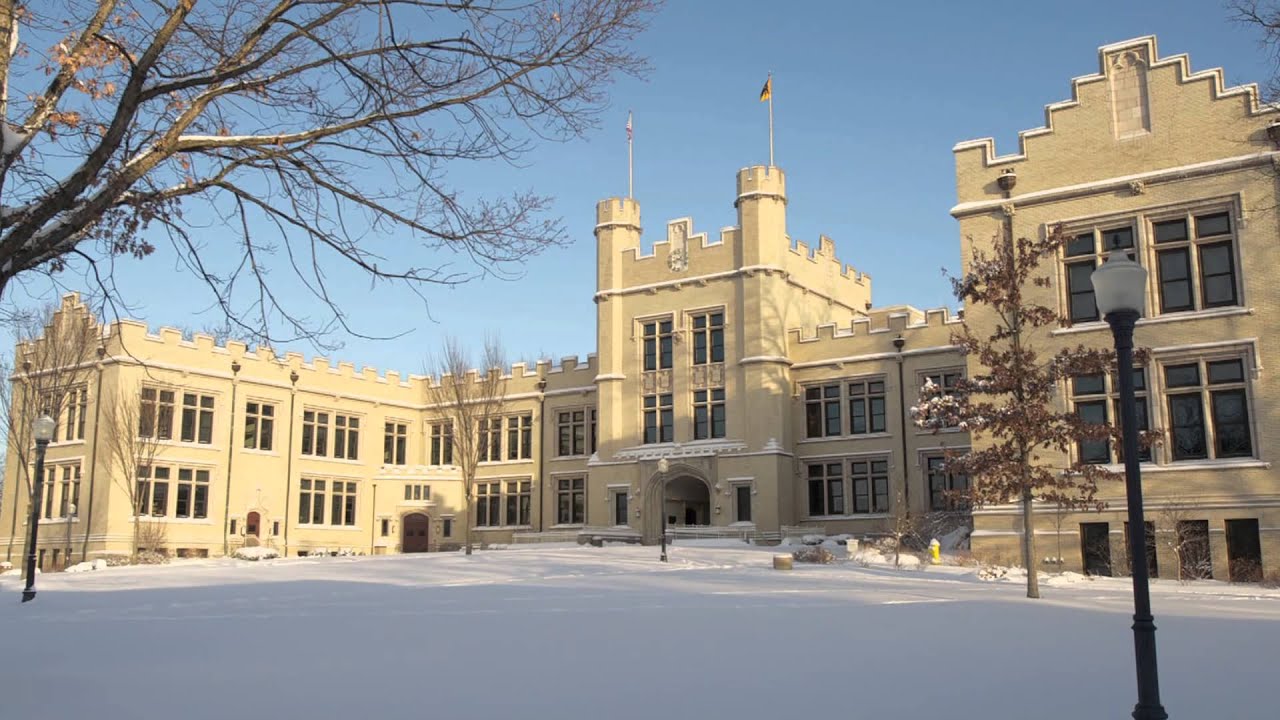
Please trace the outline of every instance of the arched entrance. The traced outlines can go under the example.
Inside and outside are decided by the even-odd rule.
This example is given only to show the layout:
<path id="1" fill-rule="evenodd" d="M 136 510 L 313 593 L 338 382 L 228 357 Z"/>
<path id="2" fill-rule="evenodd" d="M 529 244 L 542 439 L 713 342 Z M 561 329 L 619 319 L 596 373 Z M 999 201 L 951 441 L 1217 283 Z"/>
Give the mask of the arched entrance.
<path id="1" fill-rule="evenodd" d="M 426 515 L 421 513 L 412 513 L 403 517 L 401 524 L 401 552 L 406 553 L 427 552 L 429 543 L 430 518 Z"/>
<path id="2" fill-rule="evenodd" d="M 667 527 L 707 526 L 712 524 L 711 492 L 706 480 L 691 474 L 682 474 L 673 471 L 666 476 L 665 484 L 660 475 L 651 481 L 647 495 L 644 527 L 645 542 L 659 542 L 664 512 Z"/>
<path id="3" fill-rule="evenodd" d="M 247 547 L 254 547 L 260 545 L 260 529 L 261 517 L 259 512 L 251 511 L 246 516 L 244 529 L 245 533 L 244 545 Z"/>

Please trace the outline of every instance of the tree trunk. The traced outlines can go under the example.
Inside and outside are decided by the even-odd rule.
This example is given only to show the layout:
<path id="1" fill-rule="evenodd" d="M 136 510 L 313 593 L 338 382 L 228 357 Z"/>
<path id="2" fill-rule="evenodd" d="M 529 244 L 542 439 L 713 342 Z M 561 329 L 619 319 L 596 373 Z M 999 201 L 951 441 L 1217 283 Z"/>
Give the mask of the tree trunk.
<path id="1" fill-rule="evenodd" d="M 465 491 L 466 496 L 463 503 L 464 515 L 463 521 L 465 556 L 471 556 L 473 551 L 471 529 L 471 514 L 470 510 L 471 506 L 471 491 L 468 487 Z"/>
<path id="2" fill-rule="evenodd" d="M 1023 539 L 1022 546 L 1023 561 L 1027 576 L 1027 598 L 1039 598 L 1037 567 L 1035 559 L 1035 526 L 1033 514 L 1033 495 L 1030 487 L 1024 486 L 1022 493 L 1023 530 L 1022 535 Z"/>

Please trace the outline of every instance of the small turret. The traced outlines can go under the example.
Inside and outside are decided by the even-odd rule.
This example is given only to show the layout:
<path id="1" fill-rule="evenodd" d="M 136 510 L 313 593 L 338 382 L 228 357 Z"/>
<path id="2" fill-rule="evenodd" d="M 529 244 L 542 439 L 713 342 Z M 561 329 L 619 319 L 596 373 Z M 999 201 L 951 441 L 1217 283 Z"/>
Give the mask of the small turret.
<path id="1" fill-rule="evenodd" d="M 639 204 L 632 198 L 610 198 L 597 203 L 597 222 L 595 228 L 598 252 L 598 276 L 597 291 L 621 287 L 621 254 L 627 250 L 640 248 L 641 230 Z"/>
<path id="2" fill-rule="evenodd" d="M 782 256 L 789 248 L 786 230 L 786 201 L 785 174 L 777 167 L 754 166 L 739 170 L 737 177 L 737 194 L 735 205 L 738 211 L 738 224 L 741 230 L 741 266 L 768 265 L 780 265 Z"/>

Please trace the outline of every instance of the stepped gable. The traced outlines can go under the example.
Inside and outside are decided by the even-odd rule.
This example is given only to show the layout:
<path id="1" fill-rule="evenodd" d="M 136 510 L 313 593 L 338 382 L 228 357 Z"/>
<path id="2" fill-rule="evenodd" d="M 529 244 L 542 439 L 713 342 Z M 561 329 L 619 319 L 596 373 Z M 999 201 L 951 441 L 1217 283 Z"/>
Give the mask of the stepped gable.
<path id="1" fill-rule="evenodd" d="M 973 154 L 986 168 L 1028 159 L 1030 141 L 1053 134 L 1056 129 L 1056 117 L 1081 105 L 1081 97 L 1094 83 L 1103 83 L 1107 78 L 1109 61 L 1133 52 L 1143 62 L 1149 73 L 1164 68 L 1176 70 L 1178 82 L 1184 85 L 1204 83 L 1213 101 L 1237 100 L 1242 103 L 1246 113 L 1251 116 L 1277 114 L 1277 105 L 1262 102 L 1256 82 L 1229 87 L 1225 81 L 1223 69 L 1219 67 L 1192 72 L 1189 56 L 1185 53 L 1163 58 L 1158 56 L 1156 36 L 1149 35 L 1103 46 L 1098 49 L 1099 71 L 1095 73 L 1071 79 L 1071 98 L 1045 105 L 1045 125 L 1018 132 L 1018 152 L 1002 156 L 997 154 L 994 138 L 990 137 L 962 141 L 952 148 L 955 153 Z"/>

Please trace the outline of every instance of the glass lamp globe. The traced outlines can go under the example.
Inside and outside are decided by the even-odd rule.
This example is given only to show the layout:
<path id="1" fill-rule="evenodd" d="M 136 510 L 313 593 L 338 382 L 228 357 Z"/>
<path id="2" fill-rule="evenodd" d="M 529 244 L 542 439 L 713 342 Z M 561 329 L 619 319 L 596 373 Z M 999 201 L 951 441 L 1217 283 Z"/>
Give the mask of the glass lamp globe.
<path id="1" fill-rule="evenodd" d="M 1128 258 L 1125 252 L 1117 251 L 1111 254 L 1107 261 L 1092 274 L 1091 280 L 1094 291 L 1096 304 L 1103 317 L 1119 311 L 1131 311 L 1142 314 L 1144 308 L 1147 271 L 1138 263 Z"/>

